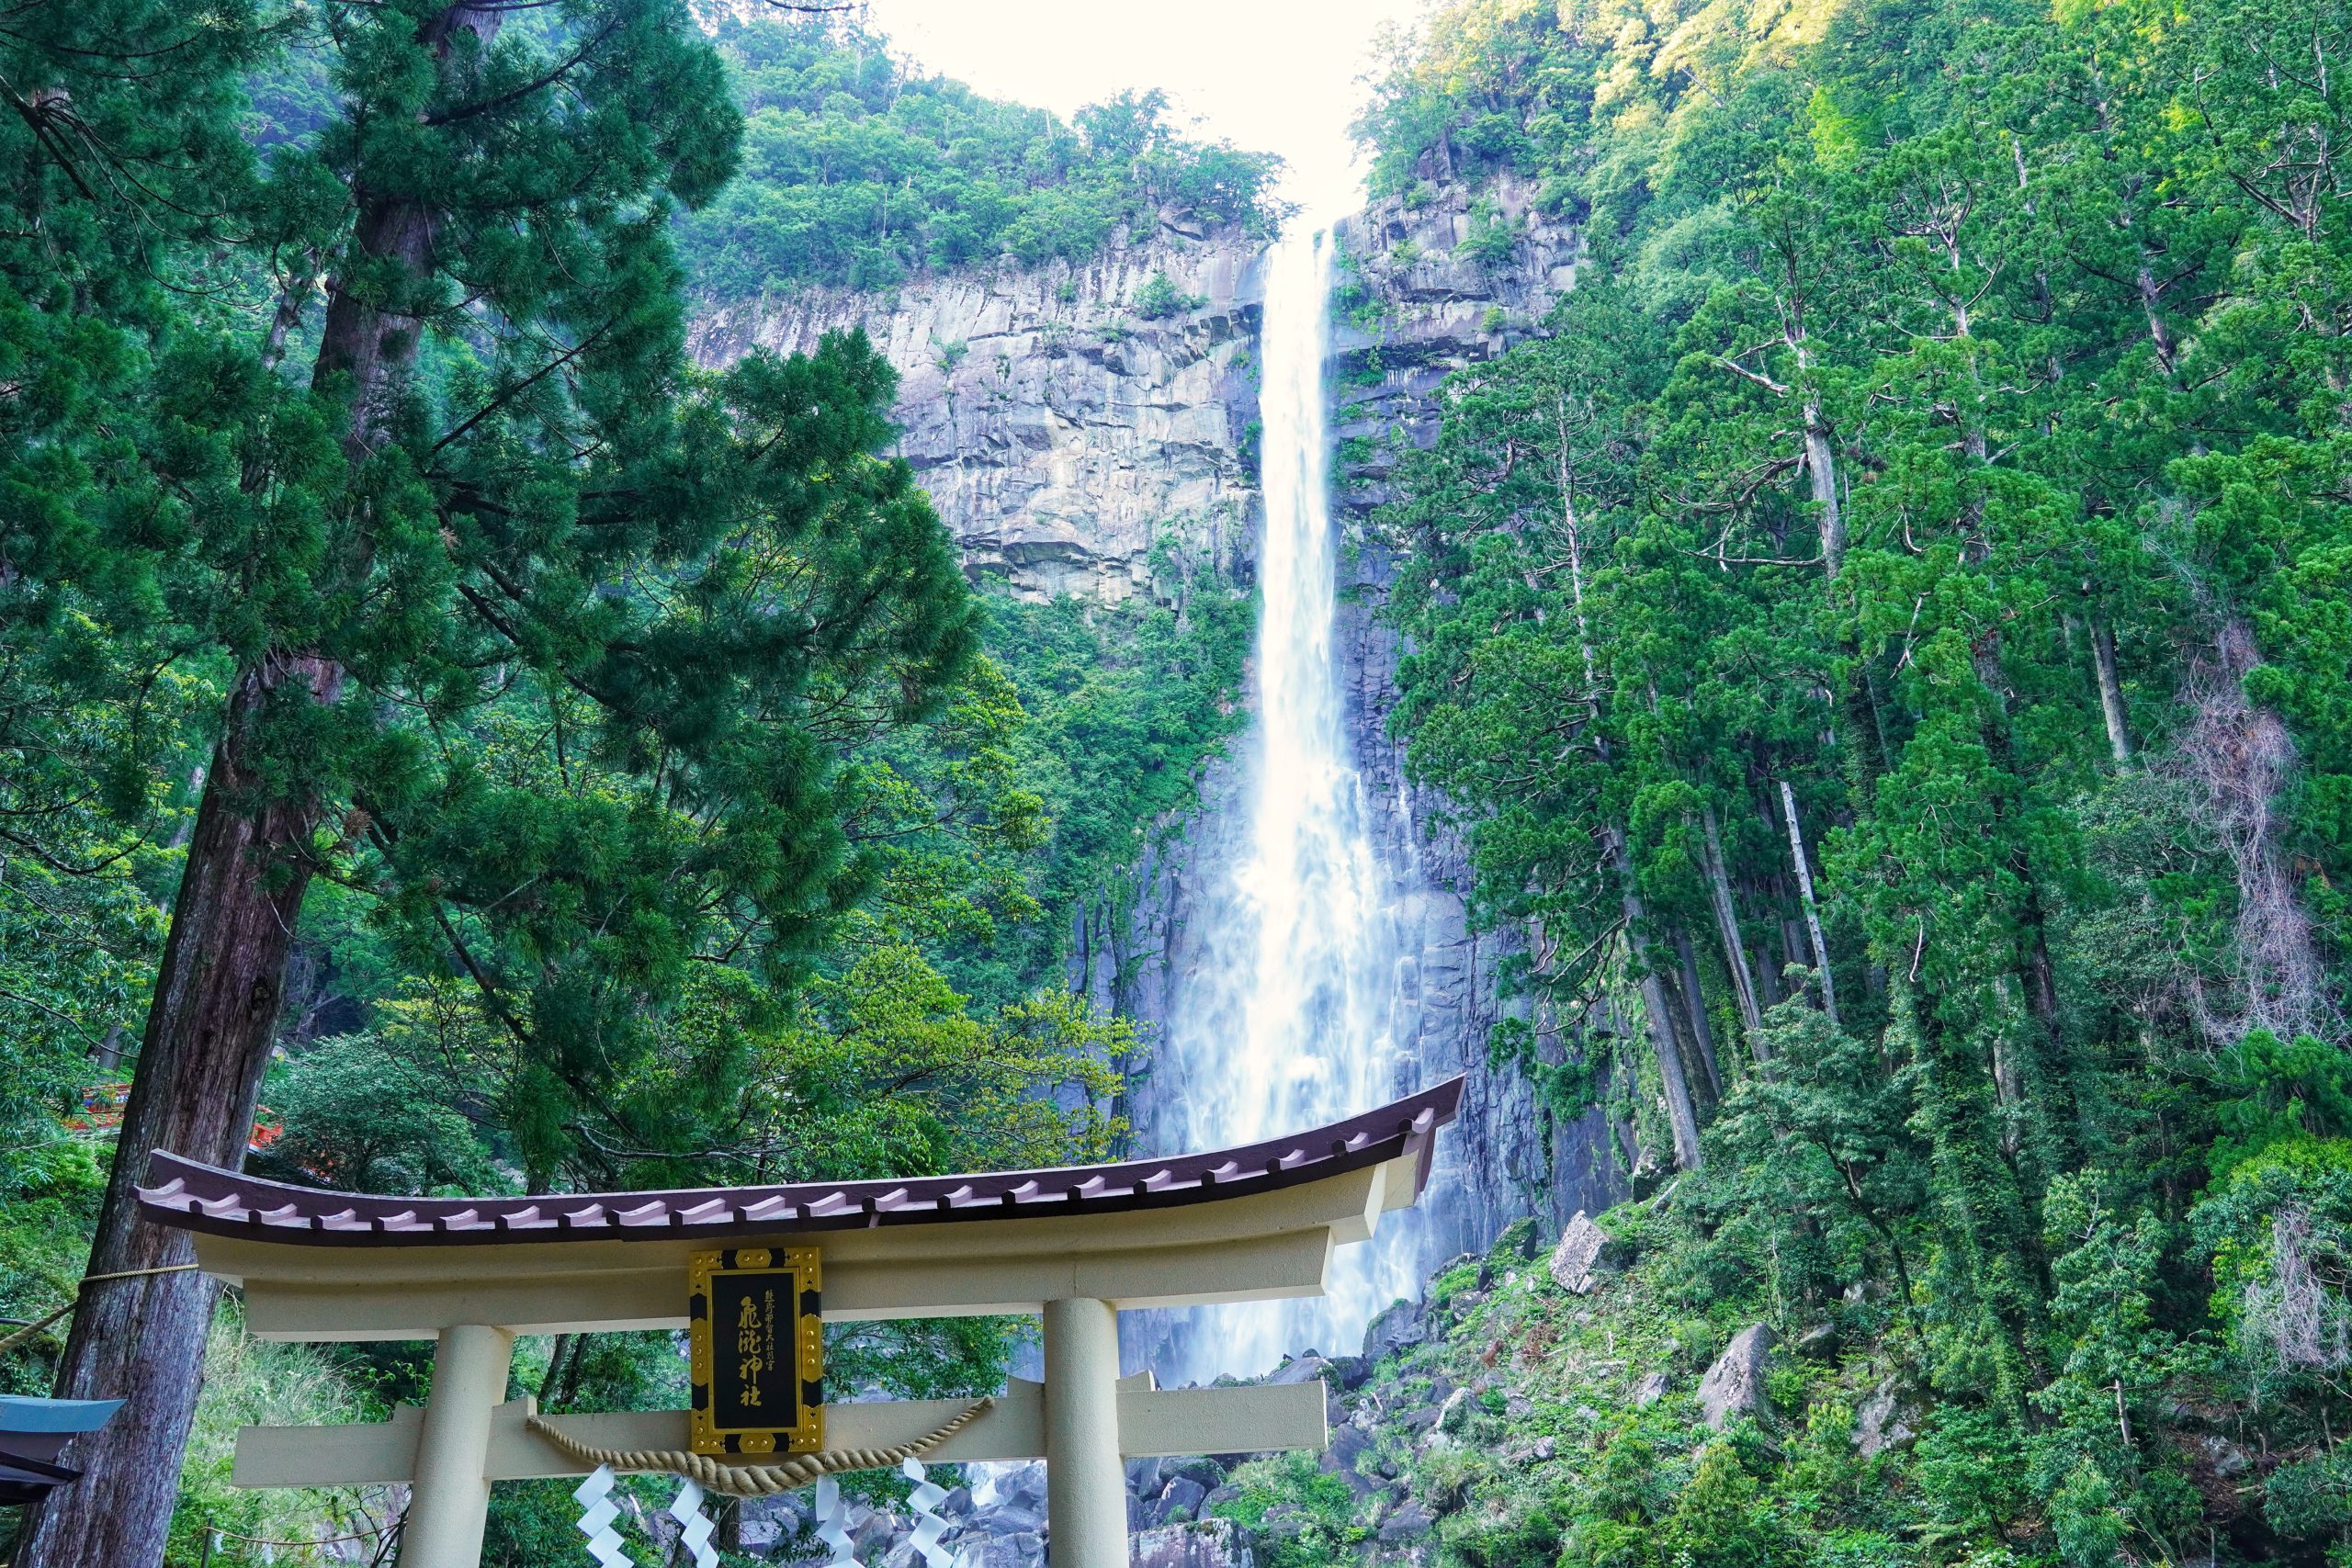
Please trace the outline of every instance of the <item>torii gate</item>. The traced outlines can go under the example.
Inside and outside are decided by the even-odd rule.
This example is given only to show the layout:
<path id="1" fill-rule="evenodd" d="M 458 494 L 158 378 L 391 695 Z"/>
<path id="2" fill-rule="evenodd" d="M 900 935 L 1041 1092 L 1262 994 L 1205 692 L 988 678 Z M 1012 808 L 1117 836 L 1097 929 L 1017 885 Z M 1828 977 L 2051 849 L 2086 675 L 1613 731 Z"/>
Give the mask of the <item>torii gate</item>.
<path id="1" fill-rule="evenodd" d="M 232 1481 L 245 1487 L 410 1483 L 401 1568 L 477 1568 L 492 1481 L 581 1474 L 595 1467 L 555 1445 L 628 1450 L 687 1450 L 690 1411 L 537 1417 L 533 1400 L 503 1401 L 515 1335 L 686 1328 L 691 1255 L 715 1248 L 818 1251 L 825 1314 L 840 1321 L 1041 1313 L 1046 1380 L 1012 1390 L 922 1457 L 936 1461 L 1045 1457 L 1057 1568 L 1123 1568 L 1127 1562 L 1124 1457 L 1322 1448 L 1329 1438 L 1321 1384 L 1166 1391 L 1118 1375 L 1118 1311 L 1321 1295 L 1333 1247 L 1370 1239 L 1382 1213 L 1415 1204 L 1428 1181 L 1436 1131 L 1456 1116 L 1460 1077 L 1368 1113 L 1286 1139 L 1179 1158 L 1012 1173 L 623 1194 L 419 1199 L 352 1195 L 270 1181 L 156 1153 L 138 1201 L 149 1220 L 193 1232 L 200 1269 L 243 1289 L 250 1331 L 279 1340 L 438 1340 L 428 1403 L 383 1423 L 241 1430 Z M 829 1449 L 881 1449 L 920 1441 L 967 1409 L 959 1401 L 834 1404 L 823 1415 Z"/>

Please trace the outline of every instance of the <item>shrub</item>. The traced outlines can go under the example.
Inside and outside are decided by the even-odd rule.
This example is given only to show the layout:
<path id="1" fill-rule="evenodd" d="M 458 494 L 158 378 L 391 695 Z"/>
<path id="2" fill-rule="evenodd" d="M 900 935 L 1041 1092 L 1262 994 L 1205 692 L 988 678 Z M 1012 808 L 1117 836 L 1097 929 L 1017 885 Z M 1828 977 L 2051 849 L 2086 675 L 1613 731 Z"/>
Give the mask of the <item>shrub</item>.
<path id="1" fill-rule="evenodd" d="M 1203 308 L 1207 304 L 1206 297 L 1186 293 L 1179 289 L 1164 270 L 1155 269 L 1138 292 L 1135 303 L 1136 314 L 1147 320 L 1157 320 Z"/>

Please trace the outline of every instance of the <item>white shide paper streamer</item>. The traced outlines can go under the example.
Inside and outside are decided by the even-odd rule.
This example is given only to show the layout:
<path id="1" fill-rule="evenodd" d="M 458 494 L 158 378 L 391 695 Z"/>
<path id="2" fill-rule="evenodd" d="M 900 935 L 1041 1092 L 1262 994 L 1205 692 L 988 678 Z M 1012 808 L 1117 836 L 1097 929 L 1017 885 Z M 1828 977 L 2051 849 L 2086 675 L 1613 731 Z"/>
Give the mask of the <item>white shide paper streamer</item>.
<path id="1" fill-rule="evenodd" d="M 610 1466 L 600 1466 L 575 1491 L 572 1497 L 585 1508 L 576 1526 L 587 1539 L 587 1551 L 604 1568 L 632 1568 L 632 1561 L 624 1551 L 621 1538 L 612 1526 L 620 1510 L 610 1495 L 616 1482 Z"/>

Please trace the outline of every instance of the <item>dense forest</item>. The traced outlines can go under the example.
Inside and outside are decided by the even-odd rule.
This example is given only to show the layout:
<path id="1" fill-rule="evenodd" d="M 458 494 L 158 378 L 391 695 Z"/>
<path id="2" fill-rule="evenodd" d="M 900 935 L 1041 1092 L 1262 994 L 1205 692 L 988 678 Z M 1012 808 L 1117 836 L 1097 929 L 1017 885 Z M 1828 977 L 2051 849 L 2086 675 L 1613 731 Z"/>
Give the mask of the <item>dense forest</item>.
<path id="1" fill-rule="evenodd" d="M 1410 637 L 1396 726 L 1471 837 L 1483 917 L 1529 935 L 1516 977 L 1532 1021 L 1498 1038 L 1566 1117 L 1597 1103 L 1638 1129 L 1637 1199 L 1608 1220 L 1640 1265 L 1609 1314 L 1612 1353 L 1642 1336 L 1704 1356 L 1748 1321 L 1809 1345 L 1774 1371 L 1769 1416 L 1717 1432 L 1600 1378 L 1611 1409 L 1474 1410 L 1468 1441 L 1425 1455 L 1449 1561 L 1504 1564 L 2344 1562 L 2352 1550 L 2346 1279 L 2352 1265 L 2352 1098 L 2345 894 L 2352 877 L 2352 270 L 2338 151 L 2352 17 L 2331 5 L 1945 4 L 1931 0 L 1743 5 L 1467 0 L 1397 47 L 1363 123 L 1381 190 L 1410 212 L 1448 186 L 1512 186 L 1584 228 L 1577 286 L 1548 321 L 1449 380 L 1435 444 L 1400 457 L 1379 526 L 1401 556 L 1390 611 Z M 1901 1408 L 1905 1441 L 1858 1456 L 1847 1435 L 1873 1398 Z M 1463 248 L 1498 263 L 1517 241 L 1491 199 Z M 1541 1431 L 1550 1464 L 1480 1461 Z M 1358 267 L 1406 278 L 1422 259 L 1403 245 Z"/>
<path id="2" fill-rule="evenodd" d="M 1261 223 L 1271 163 L 1175 135 L 1157 99 L 1118 100 L 1069 126 L 917 73 L 839 18 L 694 11 L 678 0 L 215 6 L 105 0 L 13 11 L 0 37 L 0 1310 L 17 1322 L 0 1367 L 10 1392 L 130 1390 L 141 1413 L 77 1447 L 86 1479 L 26 1517 L 15 1564 L 269 1562 L 283 1541 L 385 1539 L 387 1495 L 232 1492 L 226 1444 L 240 1421 L 376 1416 L 421 1394 L 430 1346 L 272 1347 L 249 1341 L 172 1236 L 134 1224 L 127 1194 L 152 1147 L 365 1190 L 534 1190 L 895 1174 L 1057 1163 L 1113 1146 L 1130 1028 L 1069 995 L 1061 972 L 1075 904 L 1112 889 L 1235 725 L 1249 599 L 1170 546 L 1154 594 L 1124 608 L 1023 604 L 968 583 L 927 498 L 887 450 L 895 374 L 858 333 L 706 372 L 684 355 L 690 276 L 720 290 L 881 281 L 973 259 L 1086 256 L 1124 223 Z M 939 1393 L 999 1387 L 1017 1324 L 976 1320 L 836 1329 L 831 1358 L 845 1386 Z M 551 1407 L 626 1408 L 682 1399 L 668 1336 L 526 1342 L 516 1375 Z M 489 1560 L 541 1563 L 578 1553 L 565 1487 L 500 1488 Z"/>

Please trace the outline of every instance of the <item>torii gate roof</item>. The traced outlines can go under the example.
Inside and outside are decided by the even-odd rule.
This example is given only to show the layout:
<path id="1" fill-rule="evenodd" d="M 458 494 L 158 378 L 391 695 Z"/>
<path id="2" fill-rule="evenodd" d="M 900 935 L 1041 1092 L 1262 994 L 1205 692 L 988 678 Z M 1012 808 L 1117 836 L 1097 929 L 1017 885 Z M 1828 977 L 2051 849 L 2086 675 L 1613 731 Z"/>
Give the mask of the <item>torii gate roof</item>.
<path id="1" fill-rule="evenodd" d="M 150 1156 L 149 1184 L 136 1190 L 147 1218 L 175 1228 L 278 1244 L 368 1247 L 647 1240 L 720 1243 L 737 1237 L 975 1222 L 1103 1215 L 1223 1201 L 1306 1185 L 1411 1157 L 1414 1175 L 1410 1194 L 1391 1193 L 1386 1207 L 1414 1202 L 1428 1179 L 1436 1131 L 1454 1119 L 1464 1084 L 1459 1077 L 1363 1114 L 1293 1136 L 1217 1152 L 1096 1166 L 913 1179 L 571 1195 L 413 1198 L 352 1194 L 270 1180 L 156 1151 Z"/>

